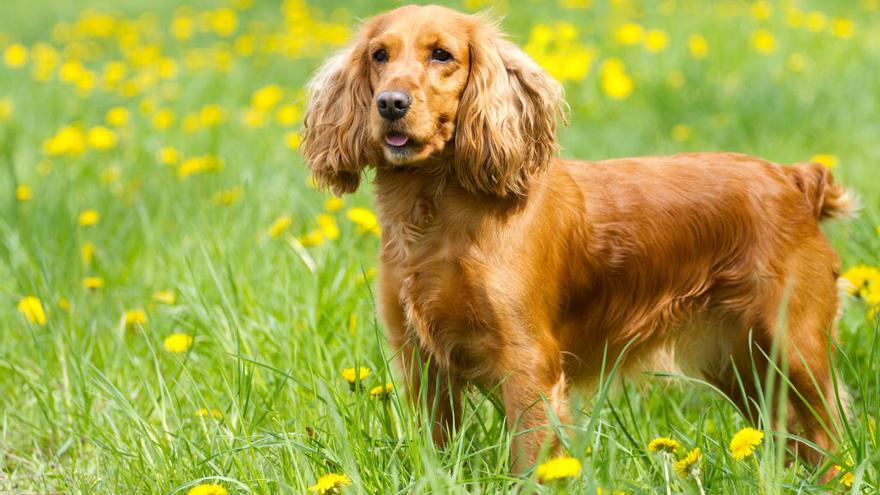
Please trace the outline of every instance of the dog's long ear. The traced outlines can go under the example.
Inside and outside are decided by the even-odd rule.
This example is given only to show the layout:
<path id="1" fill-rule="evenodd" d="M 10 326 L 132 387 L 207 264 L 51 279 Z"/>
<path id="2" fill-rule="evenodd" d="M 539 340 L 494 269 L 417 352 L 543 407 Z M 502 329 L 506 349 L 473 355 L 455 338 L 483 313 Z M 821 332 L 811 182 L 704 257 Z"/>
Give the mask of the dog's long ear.
<path id="1" fill-rule="evenodd" d="M 454 167 L 459 180 L 469 191 L 488 193 L 500 196 L 524 195 L 533 176 L 546 168 L 558 149 L 556 134 L 557 119 L 565 119 L 563 92 L 562 87 L 517 46 L 505 39 L 495 24 L 482 18 L 476 24 L 470 40 L 470 74 L 457 114 Z"/>
<path id="2" fill-rule="evenodd" d="M 329 187 L 338 195 L 355 191 L 359 185 L 361 172 L 368 162 L 368 117 L 372 94 L 369 82 L 369 69 L 366 52 L 368 40 L 364 29 L 350 46 L 328 60 L 317 72 L 309 84 L 309 101 L 302 132 L 303 138 L 300 148 L 317 183 L 322 187 Z"/>

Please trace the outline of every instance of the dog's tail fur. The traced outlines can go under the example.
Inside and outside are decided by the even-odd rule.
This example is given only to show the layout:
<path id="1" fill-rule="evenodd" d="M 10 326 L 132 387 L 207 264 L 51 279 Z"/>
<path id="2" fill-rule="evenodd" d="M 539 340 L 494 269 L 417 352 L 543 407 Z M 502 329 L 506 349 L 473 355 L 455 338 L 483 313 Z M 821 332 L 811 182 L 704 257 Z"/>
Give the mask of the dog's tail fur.
<path id="1" fill-rule="evenodd" d="M 802 163 L 794 166 L 792 170 L 796 183 L 803 192 L 807 202 L 813 211 L 817 219 L 822 220 L 834 218 L 852 218 L 857 214 L 859 207 L 858 198 L 851 192 L 835 182 L 833 176 L 826 166 L 816 163 Z"/>

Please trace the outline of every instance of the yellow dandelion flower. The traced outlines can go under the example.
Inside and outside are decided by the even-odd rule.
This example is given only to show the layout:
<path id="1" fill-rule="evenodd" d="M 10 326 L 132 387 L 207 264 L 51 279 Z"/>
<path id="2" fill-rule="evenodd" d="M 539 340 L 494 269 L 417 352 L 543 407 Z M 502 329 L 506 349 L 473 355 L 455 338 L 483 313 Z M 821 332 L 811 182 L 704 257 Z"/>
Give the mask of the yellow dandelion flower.
<path id="1" fill-rule="evenodd" d="M 373 212 L 365 208 L 357 207 L 349 209 L 346 214 L 348 219 L 357 225 L 361 230 L 366 231 L 373 229 L 378 225 L 377 217 Z"/>
<path id="2" fill-rule="evenodd" d="M 559 0 L 559 5 L 564 8 L 569 9 L 588 9 L 592 4 L 593 0 Z"/>
<path id="3" fill-rule="evenodd" d="M 71 306 L 70 302 L 67 298 L 63 297 L 60 297 L 57 302 L 58 307 L 64 311 L 69 311 Z"/>
<path id="4" fill-rule="evenodd" d="M 210 13 L 210 26 L 213 31 L 220 36 L 225 37 L 231 36 L 237 29 L 238 22 L 236 13 L 232 9 L 226 8 L 220 8 Z"/>
<path id="5" fill-rule="evenodd" d="M 94 257 L 95 250 L 95 246 L 91 241 L 87 241 L 82 244 L 80 251 L 81 257 L 81 261 L 83 265 L 90 265 Z"/>
<path id="6" fill-rule="evenodd" d="M 82 288 L 89 290 L 95 290 L 103 288 L 105 285 L 104 279 L 100 277 L 85 277 L 82 282 Z"/>
<path id="7" fill-rule="evenodd" d="M 838 483 L 842 484 L 842 485 L 847 487 L 851 487 L 854 481 L 854 473 L 850 470 L 845 471 L 843 467 L 839 465 L 835 465 L 834 468 L 838 473 L 843 473 L 838 479 Z"/>
<path id="8" fill-rule="evenodd" d="M 12 68 L 20 67 L 27 63 L 29 58 L 28 47 L 18 43 L 14 43 L 7 46 L 4 50 L 4 63 L 8 66 Z"/>
<path id="9" fill-rule="evenodd" d="M 100 219 L 100 214 L 96 210 L 92 209 L 87 209 L 82 211 L 79 215 L 78 220 L 79 225 L 83 227 L 87 227 L 96 225 Z"/>
<path id="10" fill-rule="evenodd" d="M 753 33 L 751 40 L 753 48 L 760 53 L 768 55 L 774 53 L 776 49 L 776 40 L 773 34 L 767 30 L 759 30 Z"/>
<path id="11" fill-rule="evenodd" d="M 861 297 L 865 297 L 867 290 L 872 283 L 880 283 L 880 269 L 865 265 L 855 265 L 848 269 L 842 274 L 842 278 L 848 282 L 847 287 L 847 292 L 852 295 Z M 880 227 L 878 227 L 878 235 L 880 235 Z"/>
<path id="12" fill-rule="evenodd" d="M 201 128 L 201 123 L 200 123 L 198 114 L 191 113 L 184 116 L 181 122 L 181 126 L 184 131 L 190 133 L 195 132 Z"/>
<path id="13" fill-rule="evenodd" d="M 615 37 L 618 42 L 625 45 L 634 45 L 639 43 L 642 41 L 644 34 L 644 29 L 640 24 L 634 23 L 627 23 L 619 26 L 615 32 Z"/>
<path id="14" fill-rule="evenodd" d="M 265 125 L 266 117 L 266 113 L 263 111 L 252 107 L 248 107 L 242 115 L 242 122 L 245 126 L 253 128 L 257 128 L 261 127 Z"/>
<path id="15" fill-rule="evenodd" d="M 306 247 L 317 246 L 323 244 L 325 238 L 320 228 L 312 230 L 306 234 L 299 237 L 298 240 L 302 245 Z"/>
<path id="16" fill-rule="evenodd" d="M 224 110 L 221 106 L 215 104 L 211 104 L 203 107 L 199 112 L 198 117 L 201 125 L 208 127 L 217 125 L 223 122 L 226 118 L 226 114 Z"/>
<path id="17" fill-rule="evenodd" d="M 219 409 L 214 408 L 210 409 L 204 408 L 200 408 L 196 410 L 196 415 L 199 417 L 205 417 L 210 416 L 215 419 L 222 419 L 223 415 Z"/>
<path id="18" fill-rule="evenodd" d="M 607 96 L 613 99 L 624 99 L 630 95 L 634 87 L 634 83 L 631 77 L 626 74 L 623 62 L 616 58 L 612 58 L 605 61 L 600 70 L 601 85 L 602 89 Z"/>
<path id="19" fill-rule="evenodd" d="M 256 43 L 255 36 L 249 33 L 246 33 L 236 38 L 233 44 L 234 51 L 240 56 L 245 57 L 252 55 L 254 51 Z"/>
<path id="20" fill-rule="evenodd" d="M 139 110 L 143 115 L 147 116 L 152 114 L 157 111 L 157 105 L 156 101 L 152 98 L 144 98 L 139 102 L 138 106 Z"/>
<path id="21" fill-rule="evenodd" d="M 299 133 L 295 131 L 285 133 L 285 143 L 288 148 L 295 150 L 299 148 L 301 141 L 301 137 Z"/>
<path id="22" fill-rule="evenodd" d="M 158 73 L 160 77 L 164 79 L 168 79 L 173 78 L 177 74 L 178 66 L 177 62 L 173 59 L 167 58 L 161 58 L 158 63 Z"/>
<path id="23" fill-rule="evenodd" d="M 685 477 L 693 472 L 701 458 L 701 449 L 695 448 L 686 454 L 685 457 L 674 463 L 674 468 L 680 476 Z"/>
<path id="24" fill-rule="evenodd" d="M 178 163 L 180 159 L 180 154 L 175 148 L 171 147 L 163 147 L 156 153 L 156 158 L 159 163 L 166 165 L 174 165 Z"/>
<path id="25" fill-rule="evenodd" d="M 832 23 L 831 31 L 834 36 L 843 39 L 851 39 L 855 34 L 855 25 L 853 21 L 849 19 L 839 18 L 835 18 Z"/>
<path id="26" fill-rule="evenodd" d="M 276 121 L 281 125 L 287 126 L 295 124 L 301 117 L 302 113 L 295 105 L 285 105 L 280 107 L 276 112 Z"/>
<path id="27" fill-rule="evenodd" d="M 541 464 L 536 469 L 536 475 L 541 482 L 565 478 L 573 478 L 580 475 L 582 467 L 579 460 L 571 457 L 564 456 L 552 459 Z"/>
<path id="28" fill-rule="evenodd" d="M 264 112 L 272 109 L 280 102 L 284 94 L 283 87 L 273 84 L 261 88 L 254 92 L 251 99 L 252 106 L 256 109 Z"/>
<path id="29" fill-rule="evenodd" d="M 361 367 L 357 369 L 353 368 L 346 368 L 341 371 L 342 377 L 350 384 L 354 384 L 359 381 L 364 379 L 371 374 L 371 370 L 366 367 Z"/>
<path id="30" fill-rule="evenodd" d="M 596 492 L 597 495 L 606 495 L 607 492 L 600 487 L 597 487 Z M 624 491 L 619 490 L 610 491 L 611 495 L 626 495 Z"/>
<path id="31" fill-rule="evenodd" d="M 329 473 L 322 476 L 316 481 L 315 485 L 309 486 L 308 490 L 322 495 L 335 492 L 343 487 L 351 484 L 351 480 L 346 475 L 342 474 Z"/>
<path id="32" fill-rule="evenodd" d="M 340 198 L 336 197 L 331 197 L 324 201 L 324 208 L 329 212 L 336 212 L 341 210 L 344 205 L 344 200 Z"/>
<path id="33" fill-rule="evenodd" d="M 19 312 L 28 322 L 42 326 L 46 324 L 46 315 L 42 303 L 39 298 L 32 296 L 27 296 L 18 301 L 17 308 Z"/>
<path id="34" fill-rule="evenodd" d="M 193 336 L 183 333 L 173 333 L 163 340 L 163 346 L 166 351 L 173 353 L 185 353 L 192 347 L 193 341 Z"/>
<path id="35" fill-rule="evenodd" d="M 753 455 L 756 447 L 760 445 L 764 437 L 764 432 L 748 427 L 736 433 L 731 440 L 729 445 L 729 449 L 734 459 L 741 460 Z"/>
<path id="36" fill-rule="evenodd" d="M 125 107 L 117 106 L 109 109 L 105 116 L 105 120 L 109 126 L 120 127 L 125 126 L 129 122 L 130 114 L 129 110 Z"/>
<path id="37" fill-rule="evenodd" d="M 525 46 L 525 50 L 532 55 L 544 52 L 553 41 L 555 37 L 554 31 L 548 24 L 538 23 L 532 26 L 528 40 Z"/>
<path id="38" fill-rule="evenodd" d="M 82 78 L 86 70 L 79 60 L 67 60 L 58 68 L 58 75 L 62 82 L 73 84 L 77 82 L 81 78 Z"/>
<path id="39" fill-rule="evenodd" d="M 172 20 L 170 27 L 171 34 L 175 39 L 183 41 L 190 39 L 193 35 L 194 31 L 194 27 L 193 18 L 186 16 L 175 16 Z"/>
<path id="40" fill-rule="evenodd" d="M 691 34 L 688 39 L 688 48 L 691 55 L 694 59 L 701 60 L 707 58 L 709 50 L 708 40 L 703 36 L 699 34 Z"/>
<path id="41" fill-rule="evenodd" d="M 228 495 L 228 491 L 221 485 L 217 484 L 200 484 L 193 487 L 188 491 L 186 495 Z"/>
<path id="42" fill-rule="evenodd" d="M 86 148 L 86 135 L 80 127 L 76 126 L 66 126 L 60 129 L 58 133 L 43 142 L 43 150 L 46 154 L 51 156 L 64 155 L 79 155 L 85 152 Z"/>
<path id="43" fill-rule="evenodd" d="M 771 17 L 773 13 L 773 9 L 772 5 L 768 2 L 763 0 L 754 3 L 751 8 L 751 15 L 756 19 L 761 20 L 765 20 Z"/>
<path id="44" fill-rule="evenodd" d="M 361 367 L 357 369 L 353 368 L 346 368 L 341 371 L 341 374 L 344 379 L 350 383 L 353 383 L 359 380 L 363 380 L 364 379 L 371 374 L 371 370 L 366 367 Z"/>
<path id="45" fill-rule="evenodd" d="M 175 303 L 176 297 L 176 293 L 172 290 L 162 290 L 156 292 L 152 295 L 152 299 L 163 304 L 170 305 Z"/>
<path id="46" fill-rule="evenodd" d="M 384 400 L 388 398 L 393 391 L 393 383 L 386 383 L 384 386 L 382 385 L 375 387 L 370 390 L 370 397 L 374 399 Z"/>
<path id="47" fill-rule="evenodd" d="M 231 188 L 219 191 L 213 194 L 211 198 L 211 204 L 228 206 L 238 201 L 243 195 L 243 190 L 242 186 L 238 185 Z"/>
<path id="48" fill-rule="evenodd" d="M 165 130 L 171 127 L 174 123 L 176 118 L 174 112 L 169 109 L 163 109 L 155 112 L 152 118 L 152 126 L 158 130 Z"/>
<path id="49" fill-rule="evenodd" d="M 835 168 L 839 163 L 839 159 L 836 155 L 830 154 L 816 154 L 811 157 L 809 161 L 820 164 L 830 169 Z"/>
<path id="50" fill-rule="evenodd" d="M 657 437 L 648 444 L 648 449 L 652 452 L 661 452 L 674 453 L 680 449 L 681 445 L 674 439 L 666 437 Z"/>
<path id="51" fill-rule="evenodd" d="M 24 202 L 29 201 L 32 197 L 32 190 L 30 186 L 26 184 L 21 184 L 16 187 L 15 192 L 15 196 L 16 200 L 20 202 Z"/>
<path id="52" fill-rule="evenodd" d="M 124 62 L 118 61 L 111 61 L 104 65 L 102 76 L 105 85 L 108 89 L 112 88 L 117 84 L 123 80 L 128 72 L 128 68 Z"/>
<path id="53" fill-rule="evenodd" d="M 95 126 L 88 130 L 86 139 L 89 146 L 97 150 L 105 150 L 113 148 L 117 142 L 116 134 L 111 130 L 103 126 Z"/>
<path id="54" fill-rule="evenodd" d="M 183 160 L 177 167 L 177 177 L 182 180 L 194 175 L 206 172 L 218 170 L 223 168 L 223 162 L 220 157 L 210 155 L 194 157 Z"/>
<path id="55" fill-rule="evenodd" d="M 338 226 L 334 217 L 328 214 L 319 214 L 317 217 L 317 222 L 323 235 L 329 240 L 335 240 L 339 238 L 340 232 Z"/>
<path id="56" fill-rule="evenodd" d="M 13 100 L 9 97 L 0 98 L 0 122 L 8 120 L 12 116 L 14 109 L 14 104 Z"/>
<path id="57" fill-rule="evenodd" d="M 674 140 L 680 142 L 684 142 L 690 140 L 692 135 L 692 127 L 686 124 L 677 124 L 672 128 L 671 135 Z"/>
<path id="58" fill-rule="evenodd" d="M 267 235 L 272 238 L 276 238 L 286 231 L 292 223 L 291 216 L 283 215 L 274 220 L 267 229 Z"/>
<path id="59" fill-rule="evenodd" d="M 659 30 L 651 30 L 646 33 L 644 41 L 644 45 L 647 50 L 654 53 L 662 51 L 668 46 L 669 40 L 669 36 L 665 31 Z"/>
<path id="60" fill-rule="evenodd" d="M 146 312 L 142 309 L 136 309 L 132 310 L 125 311 L 123 319 L 125 327 L 132 327 L 136 325 L 140 325 L 142 326 L 146 324 L 148 318 Z"/>
<path id="61" fill-rule="evenodd" d="M 803 27 L 805 15 L 803 11 L 796 7 L 788 7 L 785 11 L 785 23 L 790 27 L 796 29 Z"/>
<path id="62" fill-rule="evenodd" d="M 804 23 L 808 30 L 815 32 L 819 32 L 825 29 L 827 22 L 827 17 L 823 12 L 819 11 L 811 11 L 805 16 Z"/>

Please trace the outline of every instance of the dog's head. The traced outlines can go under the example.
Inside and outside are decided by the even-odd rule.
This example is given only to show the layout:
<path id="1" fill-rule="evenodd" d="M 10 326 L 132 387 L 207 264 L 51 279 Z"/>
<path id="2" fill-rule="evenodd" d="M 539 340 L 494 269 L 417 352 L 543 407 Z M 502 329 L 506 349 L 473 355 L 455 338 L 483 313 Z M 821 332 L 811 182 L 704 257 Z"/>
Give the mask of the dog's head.
<path id="1" fill-rule="evenodd" d="M 338 195 L 356 190 L 363 167 L 411 167 L 446 166 L 468 191 L 504 196 L 525 194 L 530 177 L 546 167 L 557 149 L 556 119 L 563 116 L 562 88 L 517 46 L 506 40 L 495 24 L 482 15 L 467 15 L 439 6 L 406 6 L 367 20 L 350 46 L 326 62 L 310 83 L 310 100 L 304 123 L 302 151 L 319 184 L 331 187 Z"/>

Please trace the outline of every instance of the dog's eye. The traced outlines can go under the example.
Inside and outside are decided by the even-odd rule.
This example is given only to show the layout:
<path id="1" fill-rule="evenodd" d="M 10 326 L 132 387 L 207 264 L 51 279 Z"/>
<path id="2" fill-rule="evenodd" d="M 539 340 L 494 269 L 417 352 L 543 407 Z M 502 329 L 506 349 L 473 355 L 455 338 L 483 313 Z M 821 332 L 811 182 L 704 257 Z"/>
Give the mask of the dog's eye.
<path id="1" fill-rule="evenodd" d="M 431 59 L 436 61 L 443 62 L 447 62 L 452 59 L 452 55 L 445 50 L 437 48 L 432 51 Z"/>
<path id="2" fill-rule="evenodd" d="M 386 50 L 384 49 L 380 49 L 373 53 L 373 60 L 379 63 L 383 63 L 388 61 L 388 54 Z"/>

